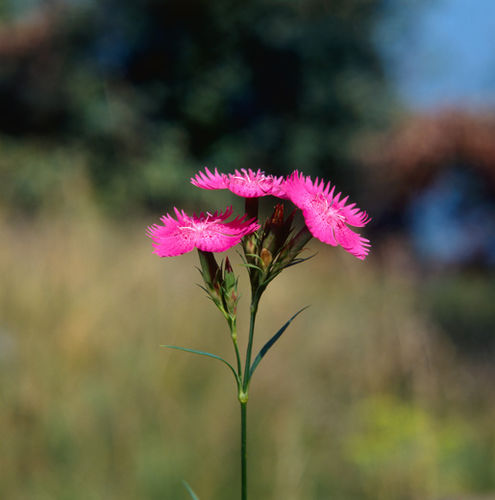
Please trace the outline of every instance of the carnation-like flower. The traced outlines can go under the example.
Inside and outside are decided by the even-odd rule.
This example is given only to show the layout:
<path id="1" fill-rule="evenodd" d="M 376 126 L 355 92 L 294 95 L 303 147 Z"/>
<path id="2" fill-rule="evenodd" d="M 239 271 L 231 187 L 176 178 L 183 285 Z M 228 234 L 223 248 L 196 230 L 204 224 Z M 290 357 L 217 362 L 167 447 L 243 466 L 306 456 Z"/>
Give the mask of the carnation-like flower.
<path id="1" fill-rule="evenodd" d="M 325 185 L 324 180 L 312 182 L 311 178 L 296 171 L 285 181 L 283 188 L 287 196 L 302 212 L 307 226 L 312 235 L 325 243 L 335 246 L 340 245 L 347 251 L 359 259 L 364 260 L 368 253 L 371 246 L 369 240 L 352 231 L 348 226 L 363 227 L 370 220 L 366 212 L 362 211 L 353 204 L 347 204 L 348 196 L 341 199 L 341 193 L 334 195 L 335 185 L 330 190 L 330 182 Z"/>
<path id="2" fill-rule="evenodd" d="M 284 198 L 284 193 L 281 187 L 283 183 L 283 178 L 271 175 L 267 175 L 261 170 L 254 171 L 250 169 L 235 170 L 235 172 L 230 174 L 219 173 L 217 169 L 212 172 L 206 167 L 204 172 L 199 172 L 195 177 L 191 178 L 191 183 L 200 188 L 213 190 L 216 189 L 228 189 L 235 194 L 247 198 L 257 198 L 263 196 L 271 195 Z"/>
<path id="3" fill-rule="evenodd" d="M 163 225 L 154 224 L 148 227 L 147 234 L 153 241 L 154 252 L 161 257 L 177 256 L 191 251 L 195 248 L 208 252 L 222 252 L 239 243 L 244 236 L 253 232 L 259 228 L 259 224 L 252 219 L 248 219 L 244 216 L 235 218 L 229 222 L 225 222 L 232 214 L 232 207 L 228 207 L 224 212 L 206 213 L 194 214 L 190 216 L 183 211 L 174 208 L 176 219 L 168 214 L 160 218 Z"/>

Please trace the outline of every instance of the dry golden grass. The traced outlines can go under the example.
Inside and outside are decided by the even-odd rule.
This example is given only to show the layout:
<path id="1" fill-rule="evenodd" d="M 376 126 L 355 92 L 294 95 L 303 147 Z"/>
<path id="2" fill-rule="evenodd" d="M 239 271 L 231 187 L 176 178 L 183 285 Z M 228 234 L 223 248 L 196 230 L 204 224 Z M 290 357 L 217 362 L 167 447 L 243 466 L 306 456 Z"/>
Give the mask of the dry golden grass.
<path id="1" fill-rule="evenodd" d="M 159 348 L 165 343 L 208 350 L 231 358 L 229 338 L 221 317 L 194 283 L 199 281 L 194 254 L 167 260 L 154 257 L 143 230 L 151 221 L 143 217 L 127 221 L 106 219 L 88 205 L 73 209 L 52 210 L 30 221 L 0 215 L 0 425 L 2 432 L 0 463 L 0 497 L 11 500 L 94 499 L 187 499 L 181 480 L 186 479 L 203 500 L 232 500 L 238 493 L 238 408 L 233 380 L 221 363 Z M 257 335 L 258 348 L 296 310 L 309 303 L 312 307 L 297 319 L 259 367 L 251 387 L 249 411 L 249 473 L 252 498 L 280 500 L 433 499 L 495 491 L 490 471 L 495 462 L 495 406 L 486 394 L 478 397 L 479 408 L 472 408 L 468 369 L 459 365 L 455 355 L 418 310 L 413 280 L 378 265 L 371 257 L 365 264 L 338 250 L 311 244 L 320 253 L 312 261 L 288 270 L 269 288 L 260 310 Z M 240 336 L 245 335 L 245 310 L 240 319 Z M 241 303 L 246 308 L 248 293 L 246 288 Z"/>

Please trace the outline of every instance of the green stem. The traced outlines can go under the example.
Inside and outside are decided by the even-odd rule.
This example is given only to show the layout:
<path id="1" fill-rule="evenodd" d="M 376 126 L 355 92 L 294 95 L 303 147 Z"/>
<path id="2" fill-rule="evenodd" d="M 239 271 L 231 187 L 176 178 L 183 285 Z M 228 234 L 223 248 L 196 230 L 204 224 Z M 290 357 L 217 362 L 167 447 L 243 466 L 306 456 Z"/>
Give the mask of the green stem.
<path id="1" fill-rule="evenodd" d="M 253 344 L 255 321 L 260 297 L 258 293 L 253 293 L 251 302 L 249 336 L 247 348 L 244 372 L 244 376 L 241 389 L 238 396 L 241 407 L 241 500 L 247 500 L 247 410 L 248 392 L 252 348 Z"/>
<path id="2" fill-rule="evenodd" d="M 237 369 L 239 377 L 240 379 L 242 376 L 242 368 L 240 354 L 238 346 L 237 337 L 237 329 L 235 321 L 231 323 L 230 324 L 231 336 L 233 343 L 236 357 L 237 365 Z M 239 386 L 239 390 L 241 389 Z"/>
<path id="3" fill-rule="evenodd" d="M 250 320 L 249 335 L 246 354 L 243 383 L 243 391 L 247 396 L 247 392 L 249 384 L 249 380 L 251 361 L 252 350 L 254 334 L 254 330 L 256 317 L 259 301 L 259 293 L 253 293 L 253 295 L 250 310 Z"/>
<path id="4" fill-rule="evenodd" d="M 241 402 L 240 407 L 241 405 L 241 500 L 247 500 L 247 442 L 246 438 L 247 428 L 247 402 Z"/>

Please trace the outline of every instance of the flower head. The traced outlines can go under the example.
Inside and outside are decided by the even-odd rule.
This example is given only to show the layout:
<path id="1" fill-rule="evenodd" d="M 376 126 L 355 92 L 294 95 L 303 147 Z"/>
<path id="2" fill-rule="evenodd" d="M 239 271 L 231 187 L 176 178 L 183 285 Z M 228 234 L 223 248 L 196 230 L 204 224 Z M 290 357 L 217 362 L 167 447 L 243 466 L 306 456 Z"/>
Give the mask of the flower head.
<path id="1" fill-rule="evenodd" d="M 366 257 L 371 246 L 369 240 L 352 231 L 348 226 L 363 227 L 370 221 L 368 215 L 353 204 L 346 204 L 349 197 L 341 198 L 341 193 L 334 194 L 335 186 L 330 189 L 330 182 L 325 185 L 324 180 L 312 182 L 311 178 L 296 171 L 285 181 L 283 188 L 287 196 L 302 212 L 307 226 L 312 235 L 325 243 L 335 246 L 340 245 L 348 252 L 362 260 Z"/>
<path id="2" fill-rule="evenodd" d="M 268 195 L 280 197 L 285 197 L 281 187 L 284 178 L 271 175 L 267 175 L 261 170 L 254 171 L 250 169 L 235 170 L 235 172 L 230 174 L 219 173 L 217 169 L 212 172 L 207 168 L 203 172 L 199 172 L 195 177 L 191 178 L 191 183 L 198 187 L 205 189 L 228 189 L 235 194 L 247 198 L 255 198 Z"/>
<path id="3" fill-rule="evenodd" d="M 232 214 L 232 207 L 228 207 L 224 212 L 206 213 L 201 213 L 197 217 L 194 213 L 191 217 L 183 211 L 174 208 L 176 219 L 168 214 L 160 218 L 163 225 L 154 224 L 148 227 L 147 234 L 153 241 L 154 252 L 161 257 L 175 256 L 189 252 L 195 248 L 207 252 L 222 252 L 239 243 L 244 236 L 257 230 L 260 226 L 252 219 L 248 219 L 244 216 L 235 218 L 229 222 L 225 222 Z"/>

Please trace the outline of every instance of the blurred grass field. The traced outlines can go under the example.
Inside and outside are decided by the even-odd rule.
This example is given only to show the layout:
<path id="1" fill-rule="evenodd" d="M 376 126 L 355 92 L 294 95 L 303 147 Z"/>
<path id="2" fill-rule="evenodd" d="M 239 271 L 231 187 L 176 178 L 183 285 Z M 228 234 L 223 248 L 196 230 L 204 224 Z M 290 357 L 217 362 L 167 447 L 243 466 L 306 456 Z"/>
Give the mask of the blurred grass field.
<path id="1" fill-rule="evenodd" d="M 237 499 L 239 484 L 239 419 L 234 382 L 221 363 L 159 348 L 165 343 L 206 350 L 232 358 L 228 334 L 222 318 L 195 284 L 199 279 L 195 254 L 164 260 L 153 255 L 144 228 L 157 220 L 146 216 L 115 219 L 103 215 L 85 197 L 53 204 L 28 220 L 5 210 L 0 211 L 0 426 L 2 430 L 0 461 L 0 498 L 9 500 L 188 499 L 181 480 L 186 479 L 203 500 Z M 374 254 L 363 264 L 339 249 L 327 248 L 312 240 L 310 248 L 319 252 L 313 260 L 284 272 L 270 287 L 260 309 L 257 336 L 258 348 L 298 308 L 310 304 L 260 365 L 252 384 L 249 412 L 249 477 L 251 498 L 281 500 L 406 500 L 495 498 L 495 404 L 492 377 L 460 357 L 422 311 L 416 279 L 379 261 Z M 240 274 L 243 291 L 240 337 L 246 336 L 247 278 Z"/>

